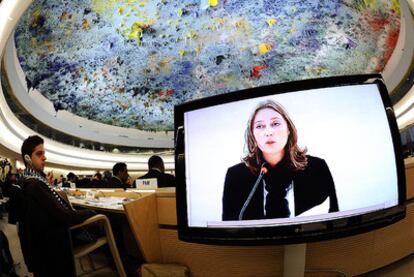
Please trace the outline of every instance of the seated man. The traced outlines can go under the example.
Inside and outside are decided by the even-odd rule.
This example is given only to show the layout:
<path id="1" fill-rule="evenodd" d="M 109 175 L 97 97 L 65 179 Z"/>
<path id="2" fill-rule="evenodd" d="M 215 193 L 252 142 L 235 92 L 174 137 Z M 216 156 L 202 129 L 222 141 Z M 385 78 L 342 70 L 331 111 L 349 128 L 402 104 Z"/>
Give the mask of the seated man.
<path id="1" fill-rule="evenodd" d="M 20 203 L 22 211 L 20 218 L 18 219 L 19 225 L 19 236 L 22 250 L 25 262 L 29 270 L 33 272 L 35 277 L 40 276 L 75 276 L 75 267 L 70 235 L 69 232 L 69 227 L 80 223 L 86 219 L 96 214 L 93 210 L 75 210 L 61 197 L 57 193 L 48 183 L 46 176 L 43 172 L 46 160 L 43 139 L 38 136 L 30 136 L 22 143 L 21 152 L 26 168 L 21 177 L 22 197 L 23 201 Z"/>
<path id="2" fill-rule="evenodd" d="M 141 179 L 145 179 L 156 178 L 157 180 L 158 186 L 159 188 L 164 187 L 175 187 L 175 178 L 173 175 L 164 173 L 165 170 L 164 163 L 161 157 L 157 156 L 158 155 L 154 155 L 149 158 L 148 162 L 148 166 L 149 170 L 146 174 L 138 178 Z"/>
<path id="3" fill-rule="evenodd" d="M 121 188 L 125 189 L 129 187 L 130 186 L 126 183 L 129 175 L 128 173 L 127 166 L 125 163 L 116 163 L 113 167 L 113 175 L 106 183 L 106 187 L 109 188 Z"/>
<path id="4" fill-rule="evenodd" d="M 15 181 L 12 181 L 9 190 L 8 194 L 9 198 L 8 205 L 8 223 L 11 224 L 16 224 L 18 219 L 20 218 L 22 213 L 21 209 L 20 204 L 22 201 L 21 199 L 22 191 L 21 187 L 18 182 L 17 177 L 15 177 Z"/>
<path id="5" fill-rule="evenodd" d="M 90 187 L 93 188 L 103 188 L 104 186 L 104 181 L 102 179 L 102 174 L 100 172 L 96 172 L 98 173 L 95 173 L 90 182 Z"/>
<path id="6" fill-rule="evenodd" d="M 76 187 L 78 184 L 78 177 L 73 172 L 69 172 L 67 175 L 67 182 L 69 185 L 69 187 Z"/>

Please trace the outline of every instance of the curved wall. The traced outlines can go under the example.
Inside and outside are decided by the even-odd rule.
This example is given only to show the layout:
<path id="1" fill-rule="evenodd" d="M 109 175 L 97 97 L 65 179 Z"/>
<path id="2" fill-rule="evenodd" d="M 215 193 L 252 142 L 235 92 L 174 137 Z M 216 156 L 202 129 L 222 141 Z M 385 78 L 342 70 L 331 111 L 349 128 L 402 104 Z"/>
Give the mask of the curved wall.
<path id="1" fill-rule="evenodd" d="M 414 0 L 409 0 L 405 1 L 401 1 L 401 4 L 405 6 L 404 11 L 404 16 L 405 18 L 401 21 L 405 22 L 404 32 L 406 33 L 406 37 L 404 45 L 404 50 L 409 56 L 401 59 L 397 64 L 395 71 L 400 75 L 402 80 L 408 80 L 410 75 L 412 75 L 414 70 L 414 22 L 413 18 L 414 8 Z M 414 87 L 410 87 L 412 88 L 394 105 L 394 110 L 397 117 L 397 121 L 400 129 L 403 129 L 410 125 L 414 123 Z"/>
<path id="2" fill-rule="evenodd" d="M 78 169 L 110 169 L 117 162 L 127 162 L 129 170 L 147 170 L 147 165 L 148 155 L 126 154 L 117 154 L 81 149 L 62 144 L 44 137 L 45 141 L 45 149 L 47 153 L 47 166 L 61 166 Z M 12 159 L 20 159 L 20 147 L 24 139 L 30 135 L 35 133 L 19 121 L 7 105 L 1 86 L 0 89 L 0 145 L 1 143 L 0 152 L 5 154 Z M 3 54 L 8 39 L 11 35 L 18 20 L 31 3 L 33 1 L 23 1 L 3 0 L 0 6 L 0 48 Z M 166 170 L 170 170 L 174 168 L 174 161 L 172 156 L 164 156 Z"/>
<path id="3" fill-rule="evenodd" d="M 173 132 L 154 132 L 142 131 L 135 129 L 118 127 L 105 124 L 83 118 L 63 110 L 56 112 L 51 102 L 35 89 L 31 89 L 28 93 L 25 77 L 17 58 L 13 35 L 12 35 L 7 42 L 4 54 L 4 69 L 7 73 L 8 80 L 12 91 L 22 106 L 37 119 L 54 129 L 70 135 L 79 137 L 83 139 L 103 143 L 135 147 L 152 148 L 173 148 Z"/>

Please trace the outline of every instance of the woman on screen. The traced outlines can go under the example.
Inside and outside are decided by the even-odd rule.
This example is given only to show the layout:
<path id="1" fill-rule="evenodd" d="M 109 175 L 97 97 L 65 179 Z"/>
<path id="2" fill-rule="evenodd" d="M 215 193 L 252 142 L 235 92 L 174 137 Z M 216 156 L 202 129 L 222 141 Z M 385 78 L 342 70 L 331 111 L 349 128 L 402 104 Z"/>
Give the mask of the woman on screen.
<path id="1" fill-rule="evenodd" d="M 282 106 L 271 99 L 258 104 L 250 117 L 246 131 L 246 145 L 247 155 L 243 158 L 243 162 L 229 168 L 226 175 L 223 196 L 223 207 L 222 220 L 239 220 L 277 218 L 285 218 L 298 216 L 319 206 L 329 206 L 329 212 L 335 212 L 339 210 L 333 179 L 326 163 L 323 159 L 307 155 L 305 150 L 300 149 L 297 144 L 297 132 L 295 126 Z"/>

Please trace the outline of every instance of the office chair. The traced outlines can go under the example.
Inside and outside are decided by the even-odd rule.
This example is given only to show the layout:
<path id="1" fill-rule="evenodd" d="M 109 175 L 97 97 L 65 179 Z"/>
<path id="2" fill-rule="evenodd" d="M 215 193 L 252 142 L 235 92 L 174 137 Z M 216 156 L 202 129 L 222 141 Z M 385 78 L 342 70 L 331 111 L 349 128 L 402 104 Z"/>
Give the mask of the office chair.
<path id="1" fill-rule="evenodd" d="M 74 247 L 73 251 L 75 259 L 79 259 L 85 256 L 87 256 L 91 262 L 90 258 L 88 254 L 100 247 L 106 244 L 108 244 L 113 257 L 116 268 L 120 277 L 126 277 L 126 275 L 118 250 L 114 238 L 111 226 L 108 218 L 105 215 L 99 214 L 85 220 L 85 221 L 77 225 L 70 227 L 70 230 L 72 230 L 83 227 L 90 224 L 97 222 L 102 222 L 105 232 L 105 236 L 99 238 L 94 242 L 83 245 L 76 247 Z"/>

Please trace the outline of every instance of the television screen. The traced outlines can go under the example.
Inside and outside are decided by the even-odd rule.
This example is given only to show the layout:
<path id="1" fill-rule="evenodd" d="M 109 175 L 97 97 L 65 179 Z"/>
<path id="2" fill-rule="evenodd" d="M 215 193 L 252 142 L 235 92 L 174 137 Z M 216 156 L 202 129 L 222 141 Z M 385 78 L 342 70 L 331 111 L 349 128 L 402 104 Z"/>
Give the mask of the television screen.
<path id="1" fill-rule="evenodd" d="M 177 208 L 179 236 L 182 240 L 217 243 L 267 242 L 280 243 L 296 243 L 344 236 L 362 232 L 390 224 L 405 217 L 405 182 L 403 162 L 399 142 L 399 134 L 392 108 L 385 85 L 379 75 L 359 75 L 299 81 L 245 90 L 203 99 L 176 106 L 175 115 L 176 143 Z"/>

